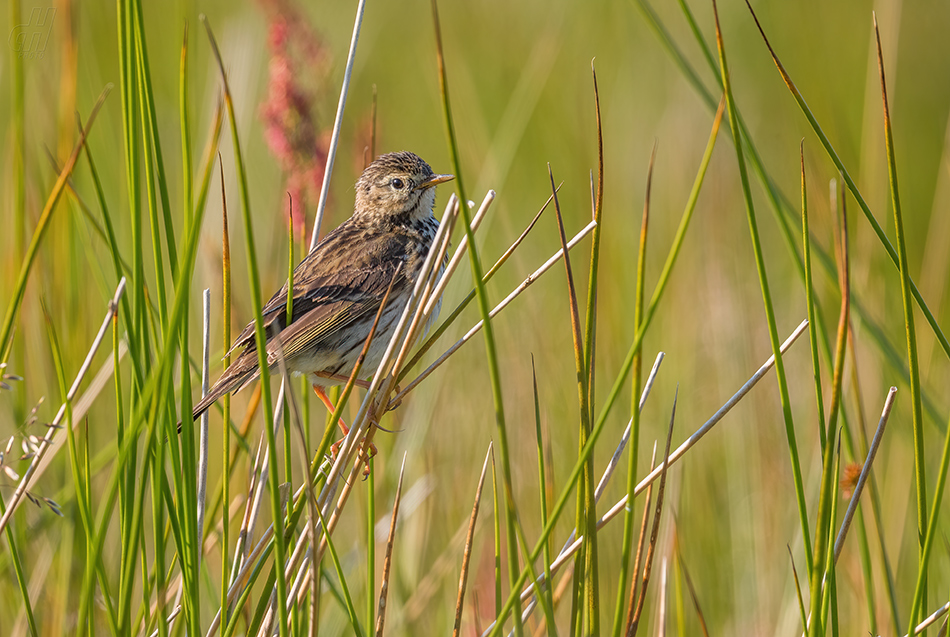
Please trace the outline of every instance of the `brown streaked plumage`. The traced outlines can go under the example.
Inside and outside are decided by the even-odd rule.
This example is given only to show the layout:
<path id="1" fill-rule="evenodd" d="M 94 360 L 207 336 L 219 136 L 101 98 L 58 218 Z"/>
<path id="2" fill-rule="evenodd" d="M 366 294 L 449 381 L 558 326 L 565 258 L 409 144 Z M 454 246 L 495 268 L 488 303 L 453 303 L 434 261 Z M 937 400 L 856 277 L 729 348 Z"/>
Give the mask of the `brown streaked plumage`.
<path id="1" fill-rule="evenodd" d="M 287 283 L 262 307 L 270 373 L 277 372 L 277 334 L 289 372 L 306 374 L 322 400 L 326 397 L 322 388 L 344 382 L 327 376 L 349 377 L 391 281 L 393 288 L 362 367 L 363 376 L 374 374 L 440 225 L 433 215 L 436 185 L 454 178 L 450 175 L 435 175 L 427 163 L 411 152 L 397 152 L 380 156 L 365 169 L 357 183 L 354 214 L 320 241 L 293 271 L 293 316 L 287 324 Z M 244 349 L 194 409 L 195 420 L 224 394 L 238 391 L 260 375 L 253 320 L 236 339 L 231 350 Z M 438 304 L 432 316 L 438 315 Z"/>

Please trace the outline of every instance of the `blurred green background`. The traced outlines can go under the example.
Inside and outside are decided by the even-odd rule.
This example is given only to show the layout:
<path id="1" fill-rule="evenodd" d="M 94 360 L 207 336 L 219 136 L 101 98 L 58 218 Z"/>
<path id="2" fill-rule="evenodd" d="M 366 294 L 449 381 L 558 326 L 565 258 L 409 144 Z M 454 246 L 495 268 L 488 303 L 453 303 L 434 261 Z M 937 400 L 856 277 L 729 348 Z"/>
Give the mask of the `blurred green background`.
<path id="1" fill-rule="evenodd" d="M 633 298 L 638 237 L 650 150 L 657 143 L 646 276 L 649 299 L 696 174 L 714 116 L 652 32 L 636 2 L 487 1 L 439 3 L 445 60 L 467 194 L 478 202 L 491 187 L 498 196 L 478 236 L 483 262 L 491 264 L 516 237 L 549 195 L 547 162 L 555 173 L 569 237 L 591 218 L 590 171 L 598 167 L 591 65 L 595 58 L 603 117 L 605 181 L 596 378 L 599 409 L 633 337 Z M 894 241 L 871 13 L 877 11 L 885 59 L 911 273 L 945 333 L 950 330 L 947 296 L 950 256 L 950 4 L 943 2 L 754 2 L 767 35 L 873 210 Z M 673 532 L 713 634 L 792 634 L 801 629 L 786 545 L 803 573 L 801 539 L 777 386 L 772 373 L 671 473 L 658 558 L 671 557 Z M 228 70 L 245 155 L 264 294 L 270 294 L 287 278 L 286 170 L 269 149 L 262 115 L 273 57 L 268 41 L 277 15 L 310 26 L 321 64 L 298 68 L 294 79 L 307 89 L 320 145 L 332 126 L 355 10 L 354 2 L 151 3 L 144 6 L 149 60 L 175 224 L 180 235 L 179 55 L 184 25 L 189 24 L 191 141 L 197 163 L 222 88 L 198 14 L 209 16 Z M 643 347 L 645 368 L 662 349 L 667 356 L 644 412 L 640 467 L 648 466 L 652 439 L 663 438 L 676 386 L 679 390 L 674 446 L 704 422 L 771 354 L 731 138 L 725 121 L 681 257 Z M 461 550 L 453 535 L 467 523 L 480 466 L 495 429 L 484 346 L 478 336 L 437 372 L 381 425 L 397 433 L 377 435 L 377 507 L 388 511 L 402 453 L 408 453 L 407 484 L 428 493 L 405 517 L 397 543 L 388 625 L 393 634 L 437 634 L 451 627 Z M 122 247 L 129 238 L 115 5 L 59 0 L 52 5 L 24 0 L 22 17 L 53 5 L 56 10 L 45 52 L 24 60 L 27 227 L 30 234 L 56 176 L 46 152 L 63 164 L 77 138 L 74 112 L 85 117 L 106 83 L 116 84 L 88 138 Z M 438 172 L 452 172 L 441 111 L 430 3 L 369 1 L 355 64 L 323 232 L 348 218 L 369 135 L 373 86 L 378 95 L 377 153 L 412 149 Z M 73 197 L 62 197 L 31 276 L 8 370 L 25 378 L 0 394 L 0 438 L 19 434 L 31 408 L 41 399 L 39 422 L 50 421 L 60 402 L 39 300 L 45 299 L 63 346 L 69 379 L 79 366 L 115 286 L 108 248 L 92 231 Z M 543 419 L 549 432 L 556 491 L 575 460 L 578 411 L 564 268 L 557 265 L 496 319 L 518 507 L 530 542 L 540 532 L 530 356 L 536 360 Z M 834 169 L 775 69 L 744 2 L 729 0 L 719 6 L 736 101 L 773 181 L 800 208 L 799 143 L 803 139 L 813 234 L 820 245 L 832 252 L 829 185 Z M 895 575 L 903 623 L 917 572 L 909 390 L 856 315 L 857 372 L 870 436 L 890 385 L 901 389 L 875 469 L 883 510 L 883 541 Z M 34 605 L 51 609 L 41 622 L 50 635 L 69 625 L 75 579 L 66 549 L 78 536 L 68 465 L 63 454 L 35 487 L 64 506 L 65 520 L 32 508 L 17 513 L 18 532 L 29 535 L 26 570 L 38 578 Z M 853 294 L 906 361 L 899 275 L 849 196 Z M 20 263 L 15 223 L 12 66 L 16 52 L 8 40 L 0 69 L 0 136 L 3 152 L 0 302 L 7 304 Z M 781 339 L 805 318 L 805 292 L 761 186 L 752 184 Z M 785 357 L 810 515 L 815 516 L 821 462 L 809 349 L 803 337 Z M 938 417 L 925 412 L 928 478 L 934 480 L 950 405 L 948 360 L 917 312 L 922 382 Z M 220 317 L 221 190 L 214 177 L 192 287 L 192 356 L 199 356 L 200 289 L 211 287 L 214 317 Z M 230 209 L 235 329 L 252 319 L 231 141 L 226 126 L 220 143 Z M 487 288 L 493 304 L 559 248 L 551 210 Z M 483 523 L 476 536 L 464 635 L 490 622 L 493 595 L 491 528 Z M 858 546 L 852 536 L 838 566 L 841 626 L 851 635 L 870 631 Z M 720 92 L 677 3 L 657 1 L 654 8 L 716 102 Z M 605 609 L 614 602 L 622 526 L 618 519 L 599 535 Z M 114 397 L 110 386 L 89 412 L 92 453 L 114 446 Z M 629 388 L 612 415 L 595 457 L 599 476 L 629 417 Z M 362 525 L 357 507 L 334 535 L 351 568 L 360 569 Z M 891 625 L 877 536 L 869 515 L 878 632 Z M 930 611 L 943 603 L 950 576 L 946 543 L 938 542 L 931 564 Z M 829 331 L 837 319 L 837 283 L 816 266 L 816 287 Z M 0 586 L 0 617 L 17 618 L 20 603 L 8 557 L 0 555 L 7 576 Z M 88 167 L 81 158 L 71 182 L 99 218 Z M 466 262 L 446 292 L 444 308 L 453 308 L 471 287 Z M 571 253 L 580 297 L 585 297 L 590 241 Z M 431 360 L 479 318 L 473 305 L 426 359 Z M 706 42 L 715 42 L 711 4 L 690 2 Z M 605 510 L 624 493 L 623 475 L 615 477 L 598 510 Z M 345 631 L 341 609 L 329 605 L 325 635 Z M 845 383 L 845 409 L 854 424 L 858 413 L 849 370 Z M 308 232 L 316 205 L 315 190 L 305 200 Z M 556 535 L 559 544 L 573 526 L 566 514 Z M 686 611 L 685 635 L 699 630 L 693 613 Z M 324 414 L 315 404 L 310 423 L 319 432 Z M 220 319 L 212 319 L 212 343 L 221 343 Z M 452 185 L 439 189 L 439 217 Z M 211 440 L 220 440 L 220 417 L 214 416 Z M 7 10 L 0 31 L 13 33 Z M 248 397 L 237 396 L 234 413 L 240 413 Z M 210 593 L 205 617 L 218 606 Z M 655 587 L 646 606 L 654 617 Z M 221 463 L 212 459 L 212 484 Z"/>

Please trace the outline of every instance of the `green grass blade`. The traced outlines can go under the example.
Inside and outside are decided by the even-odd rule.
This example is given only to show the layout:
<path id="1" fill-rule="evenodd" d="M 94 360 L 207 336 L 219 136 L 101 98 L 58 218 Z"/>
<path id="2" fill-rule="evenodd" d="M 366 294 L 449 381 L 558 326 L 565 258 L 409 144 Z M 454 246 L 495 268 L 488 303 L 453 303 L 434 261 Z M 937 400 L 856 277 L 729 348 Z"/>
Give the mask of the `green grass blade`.
<path id="1" fill-rule="evenodd" d="M 842 292 L 834 362 L 831 395 L 825 444 L 822 455 L 822 471 L 819 490 L 819 501 L 816 519 L 815 545 L 810 578 L 810 623 L 808 635 L 824 635 L 823 595 L 822 584 L 829 579 L 834 563 L 833 541 L 831 535 L 834 531 L 835 490 L 837 483 L 835 476 L 837 464 L 835 460 L 840 454 L 840 442 L 837 420 L 841 406 L 841 397 L 849 320 L 850 304 L 850 276 L 847 219 L 844 207 L 839 209 L 838 229 L 839 255 L 839 287 Z"/>
<path id="2" fill-rule="evenodd" d="M 890 191 L 894 216 L 899 268 L 901 276 L 901 290 L 909 368 L 912 412 L 912 426 L 914 445 L 914 465 L 917 511 L 918 546 L 918 583 L 914 601 L 926 606 L 927 559 L 923 537 L 928 527 L 925 465 L 926 467 L 920 379 L 912 291 L 916 289 L 911 278 L 908 261 L 891 122 L 889 110 L 884 65 L 880 36 L 875 15 L 874 24 L 883 106 L 885 141 Z M 908 632 L 912 633 L 918 619 L 919 608 L 911 608 Z M 920 301 L 922 310 L 927 314 L 926 306 Z M 945 347 L 945 351 L 950 357 L 950 348 Z"/>
<path id="3" fill-rule="evenodd" d="M 147 105 L 149 89 L 142 80 L 144 72 L 143 52 L 144 46 L 142 42 L 137 12 L 138 6 L 131 7 L 134 29 L 132 37 L 137 68 L 136 79 L 136 103 L 139 107 L 142 130 L 147 209 L 151 235 L 156 284 L 154 294 L 157 298 L 161 331 L 156 334 L 160 340 L 167 328 L 167 306 L 164 265 L 162 254 L 156 195 L 156 181 L 152 157 L 154 142 L 151 129 L 148 125 Z M 137 0 L 129 0 L 138 5 Z"/>
<path id="4" fill-rule="evenodd" d="M 352 600 L 340 560 L 325 520 L 318 507 L 314 508 L 324 532 L 323 536 L 326 540 L 330 555 L 339 580 L 342 593 L 345 602 L 345 606 L 352 629 L 357 637 L 362 637 L 364 633 L 359 621 L 357 612 Z"/>
<path id="5" fill-rule="evenodd" d="M 775 361 L 776 377 L 779 389 L 793 476 L 804 545 L 806 554 L 811 554 L 811 544 L 806 506 L 798 450 L 784 365 L 780 351 L 781 343 L 779 339 L 764 259 L 743 151 L 742 143 L 734 144 L 757 271 L 763 299 L 771 346 Z M 734 139 L 741 140 L 741 134 L 732 92 L 723 39 L 720 28 L 715 0 L 713 0 L 713 10 L 716 21 L 717 43 L 728 116 Z M 809 574 L 813 570 L 809 564 Z"/>
<path id="6" fill-rule="evenodd" d="M 596 422 L 595 429 L 602 427 L 610 411 L 626 384 L 626 378 L 632 366 L 635 354 L 640 346 L 664 293 L 674 266 L 677 260 L 694 212 L 705 176 L 712 156 L 725 108 L 725 100 L 723 99 L 715 117 L 708 142 L 675 236 L 642 322 L 629 349 L 609 395 L 603 406 Z"/>
<path id="7" fill-rule="evenodd" d="M 598 178 L 593 214 L 596 225 L 592 231 L 588 292 L 586 308 L 585 329 L 582 348 L 579 352 L 583 357 L 582 367 L 578 371 L 583 374 L 584 380 L 579 389 L 585 392 L 585 398 L 581 402 L 581 408 L 587 412 L 581 419 L 581 433 L 577 449 L 581 449 L 590 431 L 595 399 L 594 366 L 596 350 L 596 336 L 598 276 L 600 259 L 600 242 L 602 226 L 604 176 L 604 158 L 601 114 L 596 72 L 592 60 L 591 64 L 598 143 Z M 596 505 L 594 494 L 595 484 L 593 461 L 592 456 L 584 473 L 583 487 L 584 491 L 585 545 L 584 556 L 585 592 L 588 634 L 598 635 L 600 630 L 599 619 L 599 570 L 597 544 Z M 565 264 L 570 272 L 569 258 L 562 221 L 558 210 L 558 218 Z M 557 209 L 556 187 L 552 184 L 552 195 Z M 573 312 L 577 314 L 577 298 L 573 299 Z M 582 346 L 579 340 L 574 346 Z M 577 336 L 581 335 L 578 324 Z M 573 281 L 570 288 L 573 296 Z"/>
<path id="8" fill-rule="evenodd" d="M 721 120 L 722 108 L 715 120 L 708 144 L 689 198 L 677 235 L 647 312 L 644 323 L 634 340 L 634 344 L 624 362 L 623 367 L 599 416 L 590 437 L 581 454 L 581 460 L 585 460 L 592 450 L 593 444 L 602 432 L 607 420 L 610 408 L 616 400 L 624 386 L 626 375 L 632 364 L 633 354 L 641 342 L 651 316 L 650 307 L 655 308 L 661 297 L 670 273 L 696 203 L 698 196 L 712 153 Z M 569 478 L 554 506 L 547 524 L 544 528 L 531 555 L 525 559 L 536 559 L 543 545 L 548 539 L 580 474 L 582 467 L 579 461 L 573 468 Z M 495 613 L 499 619 L 506 616 L 514 605 L 517 598 L 517 591 L 527 577 L 526 571 L 522 571 L 516 584 L 511 590 L 516 591 L 509 595 L 500 614 Z M 489 634 L 494 637 L 500 634 L 502 623 L 496 621 L 495 626 Z"/>
<path id="9" fill-rule="evenodd" d="M 436 41 L 438 75 L 446 135 L 460 200 L 460 211 L 467 240 L 469 257 L 479 310 L 482 321 L 494 408 L 497 438 L 501 460 L 503 483 L 506 493 L 513 493 L 509 446 L 500 373 L 493 327 L 489 315 L 490 309 L 484 284 L 482 280 L 483 270 L 471 224 L 471 217 L 468 207 L 451 109 L 442 48 L 441 31 L 436 0 L 432 0 L 432 11 Z M 506 544 L 508 548 L 508 564 L 509 584 L 513 587 L 519 573 L 514 503 L 511 498 L 505 497 L 505 508 Z M 523 629 L 519 612 L 514 615 L 515 637 L 521 637 Z"/>
<path id="10" fill-rule="evenodd" d="M 911 288 L 913 284 L 909 270 L 899 189 L 891 121 L 889 110 L 884 65 L 880 37 L 875 16 L 874 23 L 878 64 L 883 104 L 884 127 L 889 183 L 894 218 L 901 279 L 901 289 L 909 367 L 912 411 L 912 426 L 914 445 L 914 467 L 917 510 L 918 548 L 918 575 L 913 607 L 910 615 L 908 632 L 912 633 L 917 623 L 921 604 L 926 605 L 926 583 L 927 561 L 924 536 L 928 532 L 925 466 L 921 392 L 913 305 Z"/>
<path id="11" fill-rule="evenodd" d="M 593 217 L 596 224 L 592 232 L 590 265 L 584 339 L 585 372 L 587 376 L 588 392 L 588 404 L 591 411 L 589 418 L 593 419 L 593 406 L 595 402 L 594 365 L 596 350 L 596 335 L 598 276 L 600 260 L 600 249 L 602 226 L 604 175 L 604 161 L 603 136 L 600 104 L 596 73 L 592 59 L 591 63 L 598 144 L 598 173 L 596 195 L 593 213 Z"/>
<path id="12" fill-rule="evenodd" d="M 619 637 L 624 625 L 624 601 L 627 597 L 626 593 L 636 524 L 633 503 L 636 484 L 639 447 L 640 421 L 640 412 L 638 400 L 641 388 L 642 362 L 642 349 L 638 346 L 635 352 L 633 362 L 631 425 L 628 456 L 627 493 L 629 505 L 625 512 L 620 568 L 612 634 Z M 657 146 L 655 142 L 648 169 L 638 249 L 636 282 L 634 302 L 634 329 L 639 331 L 642 319 L 645 284 L 646 255 L 653 170 Z"/>
<path id="13" fill-rule="evenodd" d="M 150 68 L 144 30 L 144 20 L 141 0 L 135 0 L 134 26 L 139 70 L 138 79 L 142 102 L 142 117 L 143 129 L 143 136 L 154 151 L 155 159 L 156 181 L 162 206 L 163 220 L 169 264 L 173 280 L 177 277 L 178 258 L 175 243 L 175 235 L 171 217 L 171 209 L 164 164 L 163 156 L 156 115 Z M 146 148 L 146 169 L 151 161 L 151 151 Z"/>
<path id="14" fill-rule="evenodd" d="M 156 359 L 131 411 L 128 427 L 121 441 L 117 441 L 117 451 L 115 455 L 114 470 L 102 492 L 100 511 L 98 518 L 93 552 L 95 557 L 101 555 L 111 519 L 112 510 L 119 496 L 120 485 L 126 484 L 127 472 L 134 469 L 135 450 L 139 434 L 145 429 L 147 445 L 154 441 L 159 396 L 167 396 L 177 350 L 175 345 L 186 305 L 185 287 L 180 280 L 176 291 L 169 320 L 169 330 Z M 203 205 L 196 208 L 195 222 L 186 236 L 182 272 L 192 273 L 194 266 L 204 209 Z M 87 572 L 81 590 L 78 623 L 80 637 L 85 634 L 85 623 L 91 610 L 92 594 L 92 582 Z M 130 519 L 135 515 L 133 511 L 128 514 Z"/>
<path id="15" fill-rule="evenodd" d="M 546 525 L 548 518 L 547 490 L 548 479 L 545 469 L 545 459 L 539 395 L 534 357 L 532 354 L 532 373 L 537 450 L 539 473 L 539 486 L 540 516 L 542 527 Z M 544 542 L 542 554 L 542 560 L 544 567 L 544 589 L 539 596 L 539 600 L 545 613 L 545 624 L 548 637 L 556 637 L 557 631 L 553 619 L 554 600 L 553 595 L 553 578 L 550 566 L 551 560 L 550 543 Z"/>
<path id="16" fill-rule="evenodd" d="M 747 5 L 768 48 L 771 56 L 783 79 L 828 155 L 842 175 L 848 187 L 881 244 L 885 249 L 891 261 L 902 273 L 902 289 L 905 284 L 922 312 L 946 355 L 950 358 L 950 343 L 927 304 L 923 299 L 914 281 L 901 265 L 900 257 L 871 211 L 846 167 L 824 132 L 799 91 L 772 48 L 759 21 L 747 0 Z M 892 187 L 892 199 L 895 199 L 896 171 L 892 177 L 891 158 L 892 150 L 888 150 L 889 177 Z M 913 371 L 911 371 L 911 380 L 912 392 L 914 387 Z M 902 229 L 898 235 L 898 244 L 902 235 Z M 885 136 L 890 137 L 889 126 Z M 888 143 L 887 147 L 892 149 L 892 144 Z"/>
<path id="17" fill-rule="evenodd" d="M 223 63 L 209 23 L 205 17 L 204 22 L 220 72 L 225 93 L 225 101 L 228 112 L 242 205 L 242 214 L 245 226 L 245 241 L 254 314 L 255 336 L 259 365 L 262 372 L 262 402 L 265 415 L 272 413 L 270 387 L 266 373 L 269 368 L 261 307 L 263 303 L 251 215 L 246 171 L 243 160 L 232 99 Z M 279 489 L 279 480 L 276 439 L 274 429 L 269 422 L 265 426 L 270 450 L 268 467 L 271 510 L 275 525 L 280 525 L 282 517 Z M 288 628 L 286 583 L 282 566 L 276 569 L 277 601 L 281 637 L 286 637 Z M 283 533 L 275 533 L 275 560 L 278 565 L 284 565 L 286 550 Z"/>
<path id="18" fill-rule="evenodd" d="M 223 398 L 223 420 L 222 431 L 223 445 L 222 456 L 224 465 L 222 472 L 222 516 L 222 552 L 220 608 L 224 616 L 220 624 L 222 632 L 229 622 L 226 615 L 228 607 L 227 600 L 230 567 L 228 558 L 230 529 L 230 481 L 231 465 L 230 416 L 231 396 L 227 393 Z M 223 164 L 219 163 L 222 199 L 222 295 L 223 299 L 222 320 L 223 346 L 225 352 L 229 351 L 231 343 L 231 287 L 230 244 Z M 229 352 L 224 356 L 224 369 L 231 365 L 231 357 Z"/>
<path id="19" fill-rule="evenodd" d="M 796 265 L 799 276 L 804 283 L 804 268 L 802 260 L 796 249 L 797 241 L 791 226 L 800 221 L 799 215 L 768 173 L 739 111 L 737 110 L 739 125 L 742 132 L 742 141 L 752 168 L 767 197 L 790 255 Z M 715 98 L 706 88 L 651 6 L 644 0 L 636 0 L 637 6 L 665 50 L 710 111 L 716 110 Z M 909 386 L 909 372 L 900 354 L 890 342 L 885 332 L 870 313 L 864 309 L 858 298 L 853 298 L 852 308 L 872 336 L 875 344 L 893 367 L 899 370 Z M 699 47 L 707 61 L 717 83 L 721 88 L 722 82 L 718 67 L 704 38 L 687 4 L 681 0 L 680 5 Z M 832 258 L 819 243 L 813 243 L 812 249 L 824 271 L 833 279 L 835 275 L 835 266 Z M 925 393 L 923 397 L 925 407 L 933 419 L 942 420 L 939 410 L 930 395 Z M 819 326 L 818 333 L 824 337 L 820 308 L 816 308 Z"/>
<path id="20" fill-rule="evenodd" d="M 824 424 L 825 420 L 822 393 L 820 363 L 818 348 L 819 344 L 818 339 L 816 315 L 816 301 L 812 278 L 811 257 L 811 239 L 809 229 L 807 194 L 803 148 L 803 141 L 800 149 L 801 171 L 802 231 L 803 258 L 805 274 L 805 293 L 809 326 L 809 337 L 811 348 L 811 355 L 816 394 L 816 398 L 819 428 L 818 426 L 820 444 L 822 449 L 826 445 Z"/>
<path id="21" fill-rule="evenodd" d="M 493 563 L 494 598 L 494 613 L 496 618 L 500 617 L 504 598 L 502 594 L 501 536 L 501 526 L 502 512 L 498 482 L 498 478 L 493 446 L 491 451 L 493 511 L 493 546 L 494 550 Z"/>
<path id="22" fill-rule="evenodd" d="M 72 403 L 69 399 L 60 345 L 44 303 L 43 308 L 53 361 L 60 390 L 61 399 L 66 406 L 66 430 L 71 472 L 76 491 L 76 502 L 79 509 L 82 528 L 87 544 L 91 541 L 92 535 L 91 496 L 90 485 L 91 476 L 88 466 L 88 434 L 87 441 L 85 464 L 80 461 L 74 435 Z M 104 591 L 109 591 L 104 566 L 101 559 L 86 564 L 86 568 L 95 569 L 101 586 Z M 117 619 L 110 595 L 106 594 L 104 598 L 109 624 L 113 634 L 118 634 Z M 27 606 L 27 613 L 32 616 L 32 610 Z"/>
<path id="23" fill-rule="evenodd" d="M 74 168 L 85 139 L 85 134 L 81 134 L 80 138 L 63 167 L 48 197 L 24 256 L 13 292 L 0 331 L 0 362 L 6 361 L 12 346 L 12 334 L 16 318 L 25 292 L 26 284 L 40 244 L 47 230 L 52 214 Z M 108 84 L 101 94 L 91 112 L 84 129 L 87 134 L 112 87 Z"/>

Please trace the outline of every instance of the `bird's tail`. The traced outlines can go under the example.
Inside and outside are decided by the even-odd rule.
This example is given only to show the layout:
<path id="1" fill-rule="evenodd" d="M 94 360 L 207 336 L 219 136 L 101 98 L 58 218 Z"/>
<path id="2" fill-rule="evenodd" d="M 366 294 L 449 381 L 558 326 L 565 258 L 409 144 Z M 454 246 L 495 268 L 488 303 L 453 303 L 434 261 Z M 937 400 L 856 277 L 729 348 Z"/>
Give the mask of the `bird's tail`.
<path id="1" fill-rule="evenodd" d="M 201 399 L 195 407 L 192 416 L 192 420 L 198 420 L 199 416 L 207 411 L 220 398 L 226 394 L 240 389 L 257 377 L 257 368 L 256 364 L 253 368 L 244 370 L 239 369 L 229 370 L 214 384 L 208 392 L 208 395 Z"/>
<path id="2" fill-rule="evenodd" d="M 196 420 L 220 398 L 228 393 L 237 391 L 259 376 L 255 351 L 253 363 L 239 359 L 234 363 L 211 388 L 206 396 L 199 401 L 193 408 L 193 420 Z"/>

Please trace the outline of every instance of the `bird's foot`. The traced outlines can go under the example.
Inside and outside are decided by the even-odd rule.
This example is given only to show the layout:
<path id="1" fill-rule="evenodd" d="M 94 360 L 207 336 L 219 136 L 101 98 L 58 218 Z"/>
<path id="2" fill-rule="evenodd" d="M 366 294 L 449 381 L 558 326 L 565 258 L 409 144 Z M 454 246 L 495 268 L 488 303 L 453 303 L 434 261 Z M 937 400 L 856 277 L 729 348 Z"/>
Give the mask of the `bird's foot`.
<path id="1" fill-rule="evenodd" d="M 392 411 L 401 406 L 402 402 L 401 394 L 402 390 L 399 384 L 396 385 L 393 391 L 396 397 L 395 399 L 391 400 L 387 406 L 387 411 Z"/>
<path id="2" fill-rule="evenodd" d="M 371 474 L 370 460 L 378 454 L 378 450 L 374 443 L 369 443 L 368 454 L 365 441 L 361 446 L 359 454 L 360 460 L 364 465 L 363 474 L 364 481 Z M 331 458 L 335 460 L 345 439 L 345 437 L 330 445 Z"/>

